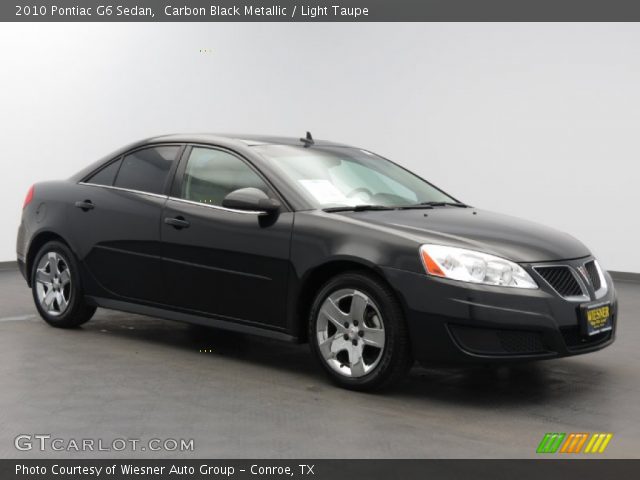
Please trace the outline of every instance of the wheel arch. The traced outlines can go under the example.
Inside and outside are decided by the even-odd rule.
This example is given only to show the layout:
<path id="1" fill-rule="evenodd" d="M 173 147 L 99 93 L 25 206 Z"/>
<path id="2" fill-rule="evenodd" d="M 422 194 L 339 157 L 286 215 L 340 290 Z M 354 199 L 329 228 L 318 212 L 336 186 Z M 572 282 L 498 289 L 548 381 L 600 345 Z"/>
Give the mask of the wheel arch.
<path id="1" fill-rule="evenodd" d="M 389 286 L 394 293 L 396 292 L 385 276 L 382 270 L 375 264 L 359 258 L 347 257 L 334 258 L 319 265 L 310 270 L 302 279 L 298 293 L 295 311 L 297 320 L 298 337 L 300 342 L 308 342 L 307 326 L 309 314 L 314 297 L 323 285 L 332 278 L 340 274 L 348 272 L 359 272 L 371 274 Z M 404 312 L 404 305 L 401 298 L 396 294 L 396 296 Z"/>

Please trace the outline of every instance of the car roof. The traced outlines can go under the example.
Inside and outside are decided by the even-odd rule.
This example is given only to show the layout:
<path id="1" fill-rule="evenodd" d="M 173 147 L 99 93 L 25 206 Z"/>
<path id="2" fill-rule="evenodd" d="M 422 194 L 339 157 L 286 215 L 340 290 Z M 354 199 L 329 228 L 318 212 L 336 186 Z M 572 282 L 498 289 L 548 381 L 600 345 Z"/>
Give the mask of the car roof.
<path id="1" fill-rule="evenodd" d="M 253 162 L 262 162 L 262 157 L 251 148 L 258 145 L 285 145 L 302 146 L 306 145 L 300 138 L 292 137 L 244 134 L 191 133 L 193 134 L 175 134 L 161 135 L 148 138 L 126 145 L 89 165 L 69 178 L 70 181 L 79 182 L 91 175 L 110 161 L 132 150 L 160 144 L 197 144 L 217 146 L 235 151 L 246 156 L 251 156 Z M 348 145 L 330 141 L 314 139 L 314 146 L 322 147 L 326 146 L 339 147 L 352 147 Z M 294 203 L 300 209 L 304 209 L 304 203 Z M 268 169 L 268 165 L 260 165 L 264 172 Z M 272 180 L 278 175 L 272 172 Z M 300 136 L 305 139 L 305 134 Z"/>
<path id="2" fill-rule="evenodd" d="M 296 137 L 274 136 L 250 134 L 227 134 L 205 133 L 197 134 L 175 134 L 163 135 L 149 138 L 140 142 L 142 144 L 164 142 L 195 143 L 207 143 L 227 145 L 231 143 L 240 144 L 244 146 L 251 146 L 268 144 L 279 145 L 304 145 L 300 138 Z M 347 145 L 331 141 L 314 139 L 314 145 L 323 146 L 337 146 L 346 147 Z"/>

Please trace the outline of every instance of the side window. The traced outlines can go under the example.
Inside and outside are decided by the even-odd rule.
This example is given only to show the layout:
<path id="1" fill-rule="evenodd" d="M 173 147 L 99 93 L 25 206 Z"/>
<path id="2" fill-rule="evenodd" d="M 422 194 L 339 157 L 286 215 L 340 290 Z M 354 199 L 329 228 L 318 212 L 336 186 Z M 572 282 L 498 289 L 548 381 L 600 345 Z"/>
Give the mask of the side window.
<path id="1" fill-rule="evenodd" d="M 188 200 L 217 206 L 221 206 L 226 195 L 237 189 L 251 187 L 259 189 L 269 195 L 270 191 L 265 183 L 244 161 L 233 155 L 219 150 L 195 147 L 190 153 L 182 183 L 182 198 Z"/>
<path id="2" fill-rule="evenodd" d="M 116 187 L 124 188 L 153 193 L 162 194 L 164 189 L 173 160 L 176 158 L 179 148 L 178 146 L 159 146 L 136 151 L 124 157 L 115 182 Z"/>
<path id="3" fill-rule="evenodd" d="M 123 159 L 119 159 L 116 161 L 111 163 L 94 174 L 86 180 L 86 183 L 89 183 L 97 185 L 112 186 L 121 163 Z"/>

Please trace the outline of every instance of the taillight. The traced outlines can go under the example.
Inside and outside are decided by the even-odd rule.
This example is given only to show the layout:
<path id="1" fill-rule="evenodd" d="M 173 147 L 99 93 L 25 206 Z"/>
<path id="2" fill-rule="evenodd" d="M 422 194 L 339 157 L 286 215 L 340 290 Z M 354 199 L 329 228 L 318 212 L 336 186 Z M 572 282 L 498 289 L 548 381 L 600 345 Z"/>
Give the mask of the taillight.
<path id="1" fill-rule="evenodd" d="M 34 186 L 32 185 L 29 189 L 25 198 L 23 206 L 23 209 L 27 207 L 31 202 L 33 200 L 34 192 Z"/>

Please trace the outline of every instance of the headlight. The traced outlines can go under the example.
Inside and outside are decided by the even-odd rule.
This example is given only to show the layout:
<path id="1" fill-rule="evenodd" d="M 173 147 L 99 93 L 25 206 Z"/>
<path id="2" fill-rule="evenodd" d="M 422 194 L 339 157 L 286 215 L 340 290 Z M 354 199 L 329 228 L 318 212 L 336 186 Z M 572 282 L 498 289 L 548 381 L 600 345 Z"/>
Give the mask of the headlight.
<path id="1" fill-rule="evenodd" d="M 448 246 L 426 244 L 420 247 L 420 254 L 424 267 L 428 274 L 449 279 L 480 284 L 532 289 L 538 288 L 537 284 L 524 269 L 517 264 L 505 259 L 481 252 Z"/>

